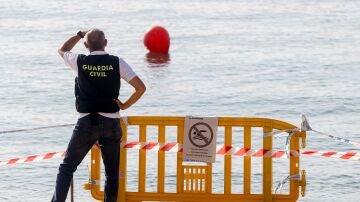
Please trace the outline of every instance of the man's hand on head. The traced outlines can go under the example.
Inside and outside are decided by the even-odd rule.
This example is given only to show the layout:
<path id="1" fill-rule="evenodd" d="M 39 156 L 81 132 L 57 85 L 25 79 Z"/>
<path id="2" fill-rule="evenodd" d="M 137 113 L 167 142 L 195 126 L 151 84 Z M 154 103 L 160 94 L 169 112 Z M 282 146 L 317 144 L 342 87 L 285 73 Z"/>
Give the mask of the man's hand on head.
<path id="1" fill-rule="evenodd" d="M 79 41 L 80 41 L 82 35 L 83 37 L 91 30 L 86 30 L 88 31 L 81 31 L 79 32 L 81 36 L 80 37 L 77 33 L 76 35 L 69 38 L 61 47 L 58 51 L 59 55 L 62 57 L 64 57 L 64 53 L 68 51 L 72 51 L 71 50 L 78 42 Z"/>
<path id="2" fill-rule="evenodd" d="M 85 37 L 87 33 L 91 31 L 92 30 L 87 30 L 85 31 L 80 31 L 82 36 Z"/>

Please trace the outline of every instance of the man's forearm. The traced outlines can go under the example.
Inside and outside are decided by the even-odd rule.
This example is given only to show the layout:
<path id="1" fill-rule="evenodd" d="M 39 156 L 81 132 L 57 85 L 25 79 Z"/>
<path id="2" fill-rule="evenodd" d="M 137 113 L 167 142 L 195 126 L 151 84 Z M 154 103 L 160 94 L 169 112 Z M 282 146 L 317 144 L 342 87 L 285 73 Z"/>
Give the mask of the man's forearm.
<path id="1" fill-rule="evenodd" d="M 69 38 L 61 47 L 58 51 L 61 56 L 63 57 L 65 52 L 70 51 L 71 51 L 74 46 L 79 42 L 81 38 L 85 36 L 88 31 L 82 31 L 80 32 L 76 35 Z M 81 37 L 79 35 L 80 33 Z"/>
<path id="2" fill-rule="evenodd" d="M 129 108 L 131 106 L 139 100 L 143 94 L 144 94 L 145 90 L 136 90 L 129 98 L 125 103 L 124 101 L 122 108 L 125 109 Z"/>
<path id="3" fill-rule="evenodd" d="M 76 36 L 73 36 L 66 41 L 61 47 L 59 50 L 60 51 L 65 52 L 69 51 L 79 42 L 81 38 L 79 36 L 75 35 Z"/>
<path id="4" fill-rule="evenodd" d="M 138 101 L 142 95 L 143 95 L 146 90 L 146 87 L 139 77 L 136 76 L 136 77 L 129 81 L 129 84 L 135 88 L 135 92 L 128 98 L 126 102 L 122 103 L 120 100 L 116 99 L 115 100 L 115 101 L 118 105 L 121 110 L 127 109 L 128 108 Z"/>
<path id="5" fill-rule="evenodd" d="M 137 102 L 144 93 L 146 91 L 146 87 L 139 77 L 137 76 L 135 77 L 129 81 L 129 84 L 134 87 L 135 91 L 126 102 L 122 104 L 122 107 L 120 104 L 120 109 L 126 109 L 133 105 L 133 104 Z"/>

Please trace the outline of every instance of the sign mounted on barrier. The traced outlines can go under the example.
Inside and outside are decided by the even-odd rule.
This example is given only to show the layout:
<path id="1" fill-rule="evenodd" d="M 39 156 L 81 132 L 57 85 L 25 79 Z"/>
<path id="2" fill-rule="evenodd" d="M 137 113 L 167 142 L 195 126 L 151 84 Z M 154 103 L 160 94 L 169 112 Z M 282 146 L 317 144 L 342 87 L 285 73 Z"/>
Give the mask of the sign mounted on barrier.
<path id="1" fill-rule="evenodd" d="M 218 117 L 195 117 L 187 116 L 185 119 L 184 142 L 183 149 L 183 161 L 191 161 L 211 163 L 215 163 L 216 151 L 217 130 L 218 126 Z"/>

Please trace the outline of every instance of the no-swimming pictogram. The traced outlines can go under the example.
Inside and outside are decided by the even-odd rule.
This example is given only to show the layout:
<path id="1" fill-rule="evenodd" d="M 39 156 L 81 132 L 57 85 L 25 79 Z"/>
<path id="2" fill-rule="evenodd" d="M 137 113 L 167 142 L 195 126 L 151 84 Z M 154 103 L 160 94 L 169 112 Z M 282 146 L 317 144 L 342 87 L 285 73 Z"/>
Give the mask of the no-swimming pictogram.
<path id="1" fill-rule="evenodd" d="M 190 127 L 188 135 L 191 143 L 192 144 L 197 147 L 202 148 L 208 146 L 212 142 L 214 135 L 213 131 L 210 126 L 206 123 L 202 122 L 199 122 Z"/>

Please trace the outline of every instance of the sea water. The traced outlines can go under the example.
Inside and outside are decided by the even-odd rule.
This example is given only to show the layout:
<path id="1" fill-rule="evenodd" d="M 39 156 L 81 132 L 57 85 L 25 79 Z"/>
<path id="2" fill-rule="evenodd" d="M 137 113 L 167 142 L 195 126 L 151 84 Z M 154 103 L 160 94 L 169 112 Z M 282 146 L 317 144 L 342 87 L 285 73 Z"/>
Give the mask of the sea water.
<path id="1" fill-rule="evenodd" d="M 121 115 L 182 115 L 265 117 L 283 120 L 298 125 L 300 120 L 299 113 L 307 114 L 313 127 L 318 130 L 360 142 L 360 22 L 360 2 L 348 0 L 297 1 L 263 0 L 196 0 L 188 1 L 178 0 L 170 1 L 152 0 L 124 1 L 80 1 L 18 0 L 0 0 L 0 131 L 70 123 L 75 123 L 78 116 L 75 110 L 73 88 L 75 75 L 70 68 L 65 66 L 57 51 L 64 41 L 79 31 L 97 27 L 103 29 L 109 42 L 106 51 L 118 55 L 128 62 L 147 87 L 147 91 L 141 100 L 128 110 L 123 111 Z M 307 171 L 307 196 L 298 200 L 307 202 L 324 201 L 360 201 L 360 164 L 356 161 L 304 156 L 301 160 L 301 168 Z M 0 167 L 0 201 L 49 201 L 53 192 L 60 158 L 46 161 Z M 0 160 L 11 158 L 64 150 L 72 133 L 72 127 L 5 134 L 0 134 Z M 170 56 L 158 64 L 146 52 L 142 43 L 143 34 L 151 25 L 161 25 L 167 28 L 171 36 Z M 307 141 L 307 149 L 360 152 L 357 148 L 325 138 L 310 132 Z M 89 155 L 75 172 L 75 201 L 92 201 L 90 193 L 81 188 L 88 178 Z M 233 192 L 242 192 L 242 158 L 233 157 Z M 261 194 L 261 159 L 253 158 L 252 191 Z M 280 169 L 275 168 L 273 187 L 288 174 L 283 160 L 274 160 Z M 136 188 L 136 162 L 129 162 L 129 188 Z M 223 173 L 214 173 L 214 192 L 222 192 Z M 123 81 L 120 99 L 125 100 L 133 90 Z M 261 147 L 261 131 L 257 131 L 258 136 L 253 139 L 253 146 Z M 88 53 L 80 41 L 73 51 L 79 53 Z M 148 180 L 147 189 L 156 190 L 154 180 Z M 276 147 L 282 149 L 284 140 L 276 138 Z M 218 156 L 214 167 L 221 167 L 222 157 Z M 154 173 L 156 166 L 149 166 L 148 173 Z M 156 158 L 156 152 L 147 158 Z M 136 133 L 128 138 L 136 139 Z M 176 138 L 170 133 L 168 138 Z M 233 139 L 242 139 L 241 135 Z"/>

